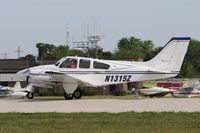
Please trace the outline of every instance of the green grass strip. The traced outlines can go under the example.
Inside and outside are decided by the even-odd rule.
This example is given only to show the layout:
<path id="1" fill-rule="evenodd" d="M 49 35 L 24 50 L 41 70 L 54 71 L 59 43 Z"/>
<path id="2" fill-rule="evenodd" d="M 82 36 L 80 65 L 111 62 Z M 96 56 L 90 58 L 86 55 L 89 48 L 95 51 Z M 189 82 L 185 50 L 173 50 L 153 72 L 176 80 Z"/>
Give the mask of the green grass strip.
<path id="1" fill-rule="evenodd" d="M 139 113 L 133 112 L 128 112 L 124 113 L 117 113 L 119 114 L 111 113 L 0 113 L 0 133 L 117 133 L 162 133 L 196 133 L 200 132 L 200 112 L 188 113 L 178 112 L 180 113 L 168 112 L 160 112 L 162 113 L 148 112 Z"/>

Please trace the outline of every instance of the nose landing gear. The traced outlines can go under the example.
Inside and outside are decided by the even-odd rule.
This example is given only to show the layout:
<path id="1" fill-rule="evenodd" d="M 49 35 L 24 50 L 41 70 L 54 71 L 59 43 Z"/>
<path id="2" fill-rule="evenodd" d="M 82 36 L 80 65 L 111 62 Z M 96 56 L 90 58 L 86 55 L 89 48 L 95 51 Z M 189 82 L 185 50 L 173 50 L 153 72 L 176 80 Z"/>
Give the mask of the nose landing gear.
<path id="1" fill-rule="evenodd" d="M 33 99 L 34 95 L 34 93 L 32 92 L 28 92 L 26 96 L 28 99 Z"/>

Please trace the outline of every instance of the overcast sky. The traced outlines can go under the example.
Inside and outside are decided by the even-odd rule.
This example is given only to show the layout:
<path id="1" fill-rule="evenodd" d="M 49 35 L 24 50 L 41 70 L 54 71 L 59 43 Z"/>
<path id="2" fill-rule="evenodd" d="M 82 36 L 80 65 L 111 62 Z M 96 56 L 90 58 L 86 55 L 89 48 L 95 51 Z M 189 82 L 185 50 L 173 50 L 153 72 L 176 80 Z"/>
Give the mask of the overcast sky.
<path id="1" fill-rule="evenodd" d="M 196 0 L 121 0 L 0 0 L 0 54 L 1 52 L 0 58 L 3 58 L 2 52 L 3 53 L 7 52 L 11 58 L 17 57 L 17 53 L 14 52 L 20 45 L 23 51 L 22 55 L 30 54 L 37 55 L 37 50 L 35 46 L 36 43 L 41 42 L 53 44 L 57 45 L 66 43 L 66 32 L 68 27 L 70 34 L 70 44 L 73 41 L 82 41 L 84 38 L 84 34 L 86 31 L 86 26 L 88 23 L 90 32 L 93 32 L 93 25 L 95 20 L 98 33 L 103 37 L 99 44 L 106 50 L 113 52 L 117 47 L 117 42 L 123 37 L 135 36 L 144 40 L 152 40 L 156 46 L 163 46 L 172 36 L 189 36 L 198 40 L 200 40 L 200 1 Z"/>

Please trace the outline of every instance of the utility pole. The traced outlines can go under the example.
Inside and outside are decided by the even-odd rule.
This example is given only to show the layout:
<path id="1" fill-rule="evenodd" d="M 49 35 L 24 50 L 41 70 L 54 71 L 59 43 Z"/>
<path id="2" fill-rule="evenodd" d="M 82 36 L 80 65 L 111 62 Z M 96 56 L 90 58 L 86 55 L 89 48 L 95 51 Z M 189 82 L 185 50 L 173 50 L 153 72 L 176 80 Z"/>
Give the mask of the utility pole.
<path id="1" fill-rule="evenodd" d="M 14 51 L 18 53 L 18 60 L 20 57 L 20 53 L 22 53 L 23 52 L 20 47 L 19 45 L 17 49 L 18 50 Z"/>

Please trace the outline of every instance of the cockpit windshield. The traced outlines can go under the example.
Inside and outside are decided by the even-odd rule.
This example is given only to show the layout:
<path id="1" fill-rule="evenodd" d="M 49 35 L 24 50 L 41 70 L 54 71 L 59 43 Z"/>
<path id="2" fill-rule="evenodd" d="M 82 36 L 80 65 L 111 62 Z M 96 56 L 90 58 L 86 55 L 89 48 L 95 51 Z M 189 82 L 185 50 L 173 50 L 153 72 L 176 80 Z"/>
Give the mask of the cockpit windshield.
<path id="1" fill-rule="evenodd" d="M 55 66 L 59 66 L 61 62 L 62 63 L 66 58 L 67 57 L 64 57 L 62 58 L 55 63 Z"/>

